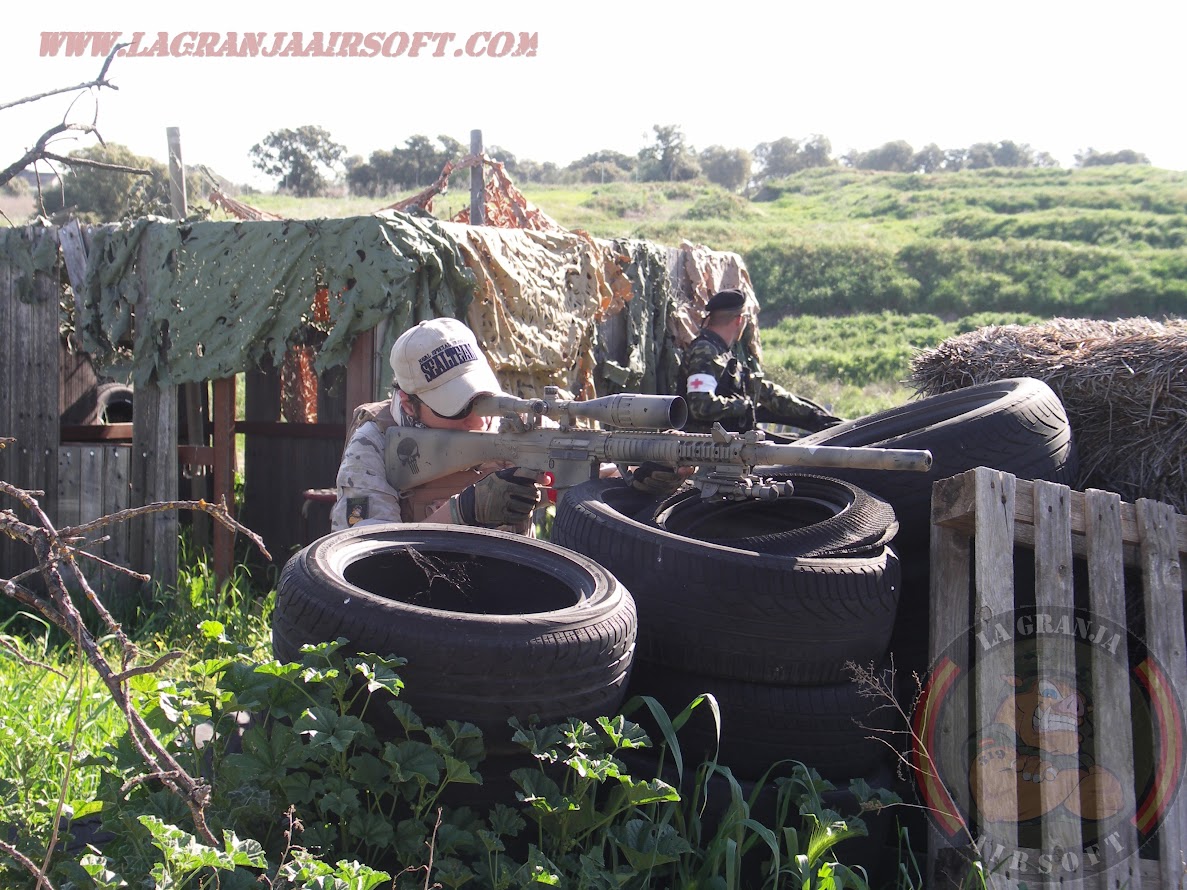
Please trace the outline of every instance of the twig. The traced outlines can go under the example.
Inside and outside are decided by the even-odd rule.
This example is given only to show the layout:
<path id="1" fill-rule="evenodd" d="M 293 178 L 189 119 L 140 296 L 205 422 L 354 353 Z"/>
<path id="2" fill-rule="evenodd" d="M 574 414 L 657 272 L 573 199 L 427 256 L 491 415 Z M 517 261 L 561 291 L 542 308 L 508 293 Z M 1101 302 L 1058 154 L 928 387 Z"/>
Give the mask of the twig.
<path id="1" fill-rule="evenodd" d="M 262 539 L 231 517 L 224 502 L 215 506 L 203 500 L 159 503 L 124 510 L 78 526 L 57 530 L 32 493 L 0 480 L 0 492 L 18 500 L 33 515 L 36 525 L 19 520 L 11 510 L 0 511 L 0 533 L 31 545 L 47 589 L 45 597 L 33 593 L 11 579 L 3 581 L 3 593 L 32 608 L 69 636 L 108 690 L 127 721 L 130 741 L 149 770 L 124 787 L 152 780 L 159 781 L 183 800 L 191 814 L 197 835 L 214 847 L 219 844 L 206 822 L 205 809 L 210 799 L 210 785 L 190 775 L 175 759 L 134 706 L 127 687 L 129 678 L 154 671 L 182 654 L 171 651 L 148 666 L 127 666 L 137 651 L 77 567 L 75 557 L 80 553 L 93 557 L 77 546 L 87 533 L 113 523 L 153 513 L 179 509 L 189 509 L 207 513 L 223 525 L 247 536 L 267 555 Z M 107 628 L 123 643 L 123 670 L 117 671 L 99 648 L 98 643 L 84 623 L 62 575 L 63 562 L 76 572 L 82 589 Z M 0 447 L 13 440 L 0 440 Z"/>
<path id="2" fill-rule="evenodd" d="M 182 657 L 185 654 L 179 650 L 173 650 L 163 655 L 149 665 L 139 666 L 127 669 L 118 674 L 113 678 L 119 682 L 124 682 L 132 677 L 156 671 L 168 663 Z"/>
<path id="3" fill-rule="evenodd" d="M 265 557 L 272 559 L 261 537 L 235 520 L 229 513 L 224 501 L 216 504 L 200 499 L 196 501 L 179 501 L 159 502 L 118 511 L 80 525 L 68 527 L 60 530 L 60 534 L 72 536 L 81 536 L 101 527 L 147 514 L 187 509 L 207 513 L 226 528 L 244 535 L 255 545 Z M 0 492 L 5 484 L 0 482 Z"/>
<path id="4" fill-rule="evenodd" d="M 128 41 L 116 45 L 108 54 L 98 75 L 95 79 L 81 83 L 75 86 L 59 88 L 6 103 L 0 104 L 0 111 L 13 107 L 68 92 L 84 90 L 93 87 L 106 87 L 117 91 L 118 87 L 106 80 L 107 72 L 116 54 L 122 49 L 130 45 Z"/>
<path id="5" fill-rule="evenodd" d="M 137 572 L 126 567 L 116 564 L 88 551 L 79 548 L 74 555 L 85 557 L 99 564 L 104 567 L 142 582 L 146 583 L 151 580 L 151 576 L 146 574 Z M 100 543 L 109 539 L 109 535 L 104 537 L 87 543 L 91 544 Z"/>
<path id="6" fill-rule="evenodd" d="M 121 172 L 139 175 L 151 176 L 153 171 L 144 168 L 140 168 L 89 159 L 88 158 L 63 156 L 48 152 L 42 152 L 40 158 L 52 160 L 71 166 L 84 166 L 117 172 Z"/>
<path id="7" fill-rule="evenodd" d="M 26 666 L 37 667 L 54 674 L 64 679 L 68 678 L 66 674 L 51 665 L 45 664 L 29 658 L 21 653 L 14 644 L 5 638 L 0 638 L 0 646 L 8 651 L 19 661 Z"/>
<path id="8" fill-rule="evenodd" d="M 47 154 L 46 148 L 50 139 L 63 132 L 74 130 L 99 135 L 95 125 L 71 124 L 64 121 L 47 130 L 27 152 L 17 161 L 0 171 L 0 185 L 4 185 L 31 164 L 42 158 L 51 157 L 64 163 L 79 163 L 80 159 L 65 159 Z M 70 87 L 64 87 L 5 103 L 0 105 L 0 111 L 20 105 L 68 92 L 81 91 L 92 88 L 100 89 L 106 87 L 115 90 L 119 88 L 107 80 L 107 72 L 116 54 L 130 43 L 116 44 L 106 57 L 98 75 L 95 79 Z"/>
<path id="9" fill-rule="evenodd" d="M 37 879 L 37 888 L 43 888 L 54 889 L 47 876 L 35 864 L 14 847 L 0 839 L 0 851 L 6 854 L 28 871 Z"/>

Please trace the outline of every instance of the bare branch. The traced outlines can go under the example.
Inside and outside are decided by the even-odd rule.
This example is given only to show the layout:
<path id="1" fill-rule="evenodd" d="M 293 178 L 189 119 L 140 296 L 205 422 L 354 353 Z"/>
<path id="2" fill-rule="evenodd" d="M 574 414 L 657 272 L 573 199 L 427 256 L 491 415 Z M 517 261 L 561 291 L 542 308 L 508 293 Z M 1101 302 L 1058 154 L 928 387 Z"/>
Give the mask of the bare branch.
<path id="1" fill-rule="evenodd" d="M 117 573 L 125 575 L 146 584 L 151 580 L 151 576 L 137 572 L 131 569 L 112 562 L 81 548 L 75 551 L 75 556 L 81 556 Z M 110 536 L 105 536 L 101 538 L 86 543 L 95 544 L 110 540 Z"/>
<path id="2" fill-rule="evenodd" d="M 47 154 L 46 150 L 49 140 L 60 133 L 72 130 L 99 135 L 94 124 L 70 124 L 64 120 L 59 124 L 47 130 L 27 152 L 19 160 L 0 171 L 0 185 L 7 183 L 28 166 L 40 159 L 49 157 L 61 161 L 65 159 Z M 119 88 L 107 80 L 107 73 L 112 62 L 117 53 L 130 43 L 121 43 L 116 45 L 106 57 L 99 73 L 95 79 L 70 87 L 60 88 L 9 102 L 0 105 L 0 111 L 17 106 L 64 93 L 107 87 L 114 90 Z M 78 159 L 69 159 L 67 163 L 73 163 Z"/>
<path id="3" fill-rule="evenodd" d="M 116 45 L 107 56 L 96 79 L 73 86 L 59 88 L 6 103 L 0 104 L 0 111 L 32 102 L 55 95 L 92 88 L 101 88 L 106 87 L 117 91 L 118 87 L 106 80 L 106 75 L 115 55 L 122 49 L 132 44 L 126 42 Z"/>
<path id="4" fill-rule="evenodd" d="M 8 651 L 19 661 L 26 666 L 37 667 L 66 679 L 67 675 L 51 665 L 38 662 L 27 657 L 18 650 L 15 645 L 5 638 L 0 637 L 0 646 Z"/>
<path id="5" fill-rule="evenodd" d="M 43 159 L 54 160 L 69 166 L 83 166 L 138 175 L 152 176 L 152 171 L 144 168 L 139 168 L 88 159 L 81 157 L 69 157 L 43 151 L 40 156 Z"/>
<path id="6" fill-rule="evenodd" d="M 272 559 L 261 537 L 235 520 L 229 513 L 224 501 L 216 504 L 200 499 L 196 501 L 177 501 L 159 502 L 132 508 L 127 508 L 86 523 L 62 529 L 58 533 L 67 536 L 80 536 L 107 525 L 152 513 L 166 512 L 174 510 L 189 510 L 207 513 L 226 528 L 244 535 L 254 544 L 265 557 Z M 0 482 L 0 491 L 4 490 L 5 483 Z"/>
<path id="7" fill-rule="evenodd" d="M 188 509 L 207 513 L 223 525 L 247 536 L 267 555 L 262 539 L 232 518 L 225 504 L 211 504 L 203 500 L 160 503 L 124 510 L 78 526 L 57 530 L 40 506 L 33 493 L 0 480 L 0 493 L 13 497 L 32 513 L 38 526 L 19 520 L 11 510 L 0 511 L 0 533 L 31 545 L 48 592 L 42 597 L 10 580 L 0 580 L 0 591 L 34 610 L 67 634 L 103 683 L 126 719 L 129 739 L 146 766 L 146 772 L 125 787 L 149 780 L 158 781 L 184 801 L 193 819 L 196 834 L 214 847 L 219 843 L 206 822 L 205 811 L 211 797 L 209 784 L 189 774 L 157 737 L 136 708 L 128 690 L 128 680 L 139 675 L 154 672 L 181 655 L 178 651 L 168 653 L 147 666 L 127 666 L 137 652 L 77 567 L 76 556 L 99 559 L 81 548 L 87 533 L 118 521 L 169 510 Z M 75 572 L 84 594 L 95 607 L 107 627 L 124 644 L 122 670 L 117 672 L 84 622 L 62 574 L 63 563 Z M 0 439 L 0 448 L 13 440 Z M 34 874 L 44 877 L 30 862 Z"/>
<path id="8" fill-rule="evenodd" d="M 46 888 L 50 890 L 54 889 L 47 876 L 30 860 L 14 847 L 6 842 L 0 840 L 0 851 L 10 857 L 37 879 L 37 888 Z"/>
<path id="9" fill-rule="evenodd" d="M 33 147 L 26 152 L 22 157 L 8 167 L 0 171 L 0 185 L 5 184 L 28 166 L 43 157 L 48 143 L 52 138 L 64 132 L 73 131 L 88 133 L 96 132 L 92 125 L 80 124 L 72 124 L 64 122 L 52 127 L 44 133 L 39 138 Z"/>
<path id="10" fill-rule="evenodd" d="M 183 657 L 184 653 L 179 650 L 174 650 L 164 654 L 151 664 L 127 669 L 112 678 L 121 683 L 135 676 L 155 672 L 168 663 Z"/>

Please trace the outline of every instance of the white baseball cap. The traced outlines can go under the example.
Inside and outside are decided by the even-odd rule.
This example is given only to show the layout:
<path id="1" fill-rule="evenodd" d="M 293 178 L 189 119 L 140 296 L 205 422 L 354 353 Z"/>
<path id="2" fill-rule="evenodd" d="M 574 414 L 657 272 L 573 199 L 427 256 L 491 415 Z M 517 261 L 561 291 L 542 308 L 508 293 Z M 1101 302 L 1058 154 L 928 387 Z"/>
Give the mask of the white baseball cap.
<path id="1" fill-rule="evenodd" d="M 390 360 L 398 387 L 405 392 L 419 397 L 438 415 L 448 417 L 460 414 L 476 396 L 486 394 L 495 395 L 502 394 L 502 389 L 493 371 L 479 348 L 474 333 L 462 322 L 453 318 L 443 317 L 421 322 L 400 335 L 391 349 Z"/>

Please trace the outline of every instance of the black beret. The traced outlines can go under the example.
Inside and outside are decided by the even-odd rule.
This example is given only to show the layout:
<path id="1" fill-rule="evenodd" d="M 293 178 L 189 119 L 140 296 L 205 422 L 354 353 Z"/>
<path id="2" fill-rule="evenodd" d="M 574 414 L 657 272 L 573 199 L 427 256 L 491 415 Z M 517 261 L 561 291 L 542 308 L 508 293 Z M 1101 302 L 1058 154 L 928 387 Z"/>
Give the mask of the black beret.
<path id="1" fill-rule="evenodd" d="M 732 288 L 723 290 L 717 293 L 707 302 L 705 311 L 710 313 L 720 310 L 741 310 L 745 304 L 746 299 L 744 294 L 740 289 Z"/>

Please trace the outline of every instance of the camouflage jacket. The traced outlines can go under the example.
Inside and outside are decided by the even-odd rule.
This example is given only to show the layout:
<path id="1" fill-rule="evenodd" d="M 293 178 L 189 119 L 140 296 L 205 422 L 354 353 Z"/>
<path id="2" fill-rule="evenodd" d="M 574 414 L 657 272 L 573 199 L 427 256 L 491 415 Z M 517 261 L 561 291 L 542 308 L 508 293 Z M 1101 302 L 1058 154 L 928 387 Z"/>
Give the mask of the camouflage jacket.
<path id="1" fill-rule="evenodd" d="M 684 428 L 691 432 L 710 432 L 713 422 L 720 422 L 727 431 L 747 432 L 760 421 L 785 424 L 812 431 L 832 425 L 838 420 L 816 404 L 764 379 L 760 368 L 753 370 L 735 356 L 722 338 L 712 331 L 703 331 L 684 352 L 682 375 L 682 392 L 688 404 L 689 418 Z"/>
<path id="2" fill-rule="evenodd" d="M 478 481 L 494 471 L 511 465 L 502 461 L 491 461 L 409 490 L 399 491 L 389 483 L 385 461 L 386 430 L 394 425 L 415 426 L 415 422 L 401 412 L 391 401 L 360 406 L 356 410 L 336 479 L 337 497 L 331 512 L 331 531 L 339 531 L 353 526 L 389 522 L 422 522 L 438 507 L 471 483 Z M 500 525 L 499 530 L 535 536 L 534 526 L 530 521 L 521 525 Z"/>

